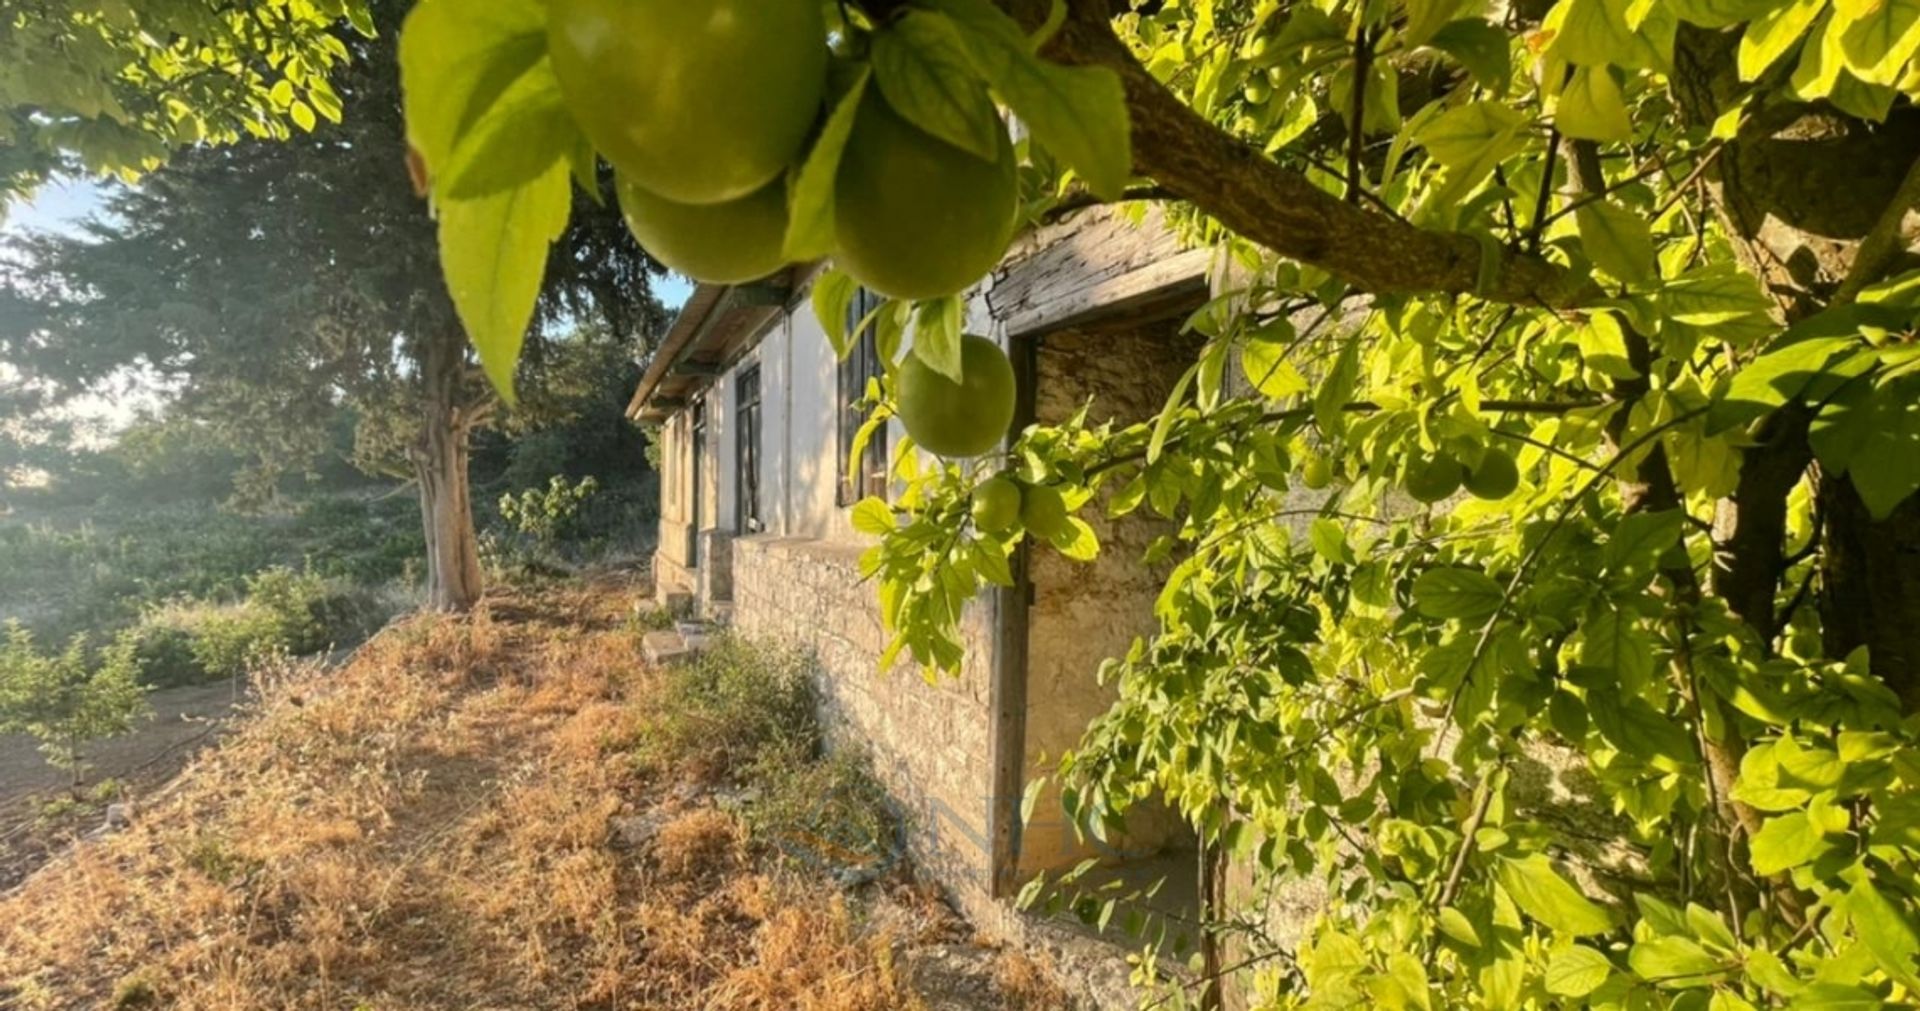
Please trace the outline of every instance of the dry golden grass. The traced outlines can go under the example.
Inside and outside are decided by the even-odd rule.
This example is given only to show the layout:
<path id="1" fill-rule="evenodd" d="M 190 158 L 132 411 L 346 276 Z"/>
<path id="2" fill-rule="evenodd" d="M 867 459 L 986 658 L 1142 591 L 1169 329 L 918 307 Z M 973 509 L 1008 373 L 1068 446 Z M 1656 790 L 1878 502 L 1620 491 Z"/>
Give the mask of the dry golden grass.
<path id="1" fill-rule="evenodd" d="M 604 583 L 505 597 L 465 619 L 423 617 L 383 633 L 340 671 L 290 670 L 266 679 L 261 698 L 232 734 L 143 810 L 136 827 L 61 856 L 0 902 L 0 1008 L 348 1009 L 803 1009 L 861 1011 L 919 1006 L 894 965 L 895 938 L 870 927 L 827 885 L 757 869 L 734 817 L 703 805 L 674 811 L 629 756 L 648 681 L 623 620 L 627 593 Z M 666 804 L 650 853 L 621 846 L 612 822 Z"/>

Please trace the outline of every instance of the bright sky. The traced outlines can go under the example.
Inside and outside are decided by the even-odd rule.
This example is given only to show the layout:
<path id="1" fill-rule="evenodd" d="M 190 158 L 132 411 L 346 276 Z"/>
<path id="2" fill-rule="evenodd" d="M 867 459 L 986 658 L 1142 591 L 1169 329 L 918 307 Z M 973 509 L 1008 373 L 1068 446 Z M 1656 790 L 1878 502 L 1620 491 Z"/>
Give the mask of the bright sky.
<path id="1" fill-rule="evenodd" d="M 28 203 L 10 208 L 0 229 L 0 234 L 26 230 L 62 230 L 98 209 L 100 201 L 99 187 L 89 180 L 55 182 L 42 187 Z"/>

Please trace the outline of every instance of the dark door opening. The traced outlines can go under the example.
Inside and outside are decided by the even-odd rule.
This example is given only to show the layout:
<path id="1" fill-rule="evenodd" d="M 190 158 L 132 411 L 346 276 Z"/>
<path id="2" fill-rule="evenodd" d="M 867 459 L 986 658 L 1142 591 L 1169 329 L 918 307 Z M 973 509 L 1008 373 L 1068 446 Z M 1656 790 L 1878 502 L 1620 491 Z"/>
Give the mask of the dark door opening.
<path id="1" fill-rule="evenodd" d="M 760 369 L 757 364 L 743 369 L 736 382 L 737 421 L 736 426 L 736 502 L 735 533 L 742 536 L 757 533 L 764 529 L 760 508 L 759 481 L 760 474 L 759 451 L 761 432 L 761 392 Z"/>
<path id="2" fill-rule="evenodd" d="M 700 534 L 704 523 L 704 489 L 705 445 L 707 428 L 705 399 L 693 404 L 691 430 L 691 473 L 692 485 L 690 530 L 689 534 L 692 544 L 689 554 L 692 569 L 700 569 L 702 562 L 701 558 L 702 550 Z"/>

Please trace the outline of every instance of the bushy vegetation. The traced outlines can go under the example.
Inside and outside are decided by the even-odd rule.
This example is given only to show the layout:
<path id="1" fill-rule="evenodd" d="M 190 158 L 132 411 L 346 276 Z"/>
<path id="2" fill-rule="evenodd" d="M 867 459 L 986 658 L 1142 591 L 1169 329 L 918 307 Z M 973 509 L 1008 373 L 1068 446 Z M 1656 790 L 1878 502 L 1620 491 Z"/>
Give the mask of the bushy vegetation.
<path id="1" fill-rule="evenodd" d="M 848 746 L 826 751 L 809 662 L 803 654 L 724 634 L 691 659 L 651 674 L 654 682 L 643 698 L 635 757 L 644 772 L 730 788 L 743 798 L 741 813 L 753 841 L 782 858 L 853 881 L 883 872 L 902 853 L 902 823 L 871 772 L 866 754 Z"/>
<path id="2" fill-rule="evenodd" d="M 115 642 L 129 646 L 142 684 L 163 687 L 225 679 L 245 673 L 252 664 L 276 655 L 305 655 L 360 641 L 402 605 L 395 595 L 377 588 L 275 566 L 247 578 L 243 597 L 234 603 L 176 601 L 148 610 L 136 625 L 121 631 Z"/>
<path id="3" fill-rule="evenodd" d="M 813 686 L 802 654 L 779 651 L 732 636 L 720 636 L 694 658 L 656 673 L 657 685 L 650 694 L 635 756 L 645 769 L 707 782 L 742 782 L 754 777 L 756 759 L 768 753 L 812 759 L 820 744 Z"/>
<path id="4" fill-rule="evenodd" d="M 0 644 L 0 732 L 28 733 L 38 740 L 49 762 L 69 772 L 76 791 L 86 768 L 85 749 L 89 742 L 127 732 L 147 709 L 136 675 L 132 649 L 123 643 L 98 652 L 90 650 L 84 637 L 75 637 L 64 650 L 52 653 L 41 650 L 31 633 L 17 623 L 10 623 Z"/>
<path id="5" fill-rule="evenodd" d="M 317 498 L 283 515 L 257 516 L 225 511 L 204 500 L 146 508 L 122 504 L 34 511 L 0 523 L 0 615 L 19 619 L 43 638 L 62 639 L 81 631 L 109 635 L 136 622 L 147 608 L 172 600 L 234 601 L 245 596 L 251 576 L 278 565 L 356 584 L 375 584 L 406 577 L 410 562 L 423 551 L 416 504 L 409 498 L 340 497 Z"/>

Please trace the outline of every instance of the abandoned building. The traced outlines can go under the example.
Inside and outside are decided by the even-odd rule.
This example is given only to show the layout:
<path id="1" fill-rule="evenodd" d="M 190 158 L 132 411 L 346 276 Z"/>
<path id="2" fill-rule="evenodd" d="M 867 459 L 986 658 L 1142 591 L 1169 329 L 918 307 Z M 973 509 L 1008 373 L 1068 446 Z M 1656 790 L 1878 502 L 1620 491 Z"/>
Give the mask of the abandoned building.
<path id="1" fill-rule="evenodd" d="M 869 539 L 851 528 L 847 510 L 865 496 L 888 494 L 888 452 L 901 433 L 875 439 L 859 461 L 848 460 L 867 378 L 880 370 L 871 335 L 840 361 L 809 305 L 809 285 L 818 268 L 798 267 L 755 284 L 695 289 L 651 362 L 629 408 L 632 417 L 659 425 L 662 478 L 660 537 L 654 568 L 657 594 L 757 638 L 793 643 L 814 653 L 829 726 L 869 748 L 879 776 L 909 814 L 913 855 L 979 924 L 1005 917 L 1012 894 L 1036 872 L 1070 867 L 1091 855 L 1110 863 L 1191 867 L 1192 836 L 1176 818 L 1144 815 L 1109 849 L 1077 840 L 1052 797 L 1039 800 L 1031 823 L 1021 824 L 1023 793 L 1112 701 L 1095 677 L 1101 663 L 1153 628 L 1152 605 L 1165 576 L 1138 562 L 1159 521 L 1142 517 L 1094 522 L 1105 549 L 1090 571 L 1041 549 L 1015 559 L 1016 587 L 979 597 L 963 618 L 969 647 L 961 675 L 929 685 L 907 661 L 891 673 L 875 669 L 887 642 L 873 586 L 861 583 L 856 564 Z M 1159 411 L 1196 349 L 1181 324 L 1209 295 L 1209 252 L 1183 250 L 1157 218 L 1140 225 L 1111 210 L 1094 209 L 1027 235 L 969 299 L 968 329 L 999 341 L 1014 361 L 1021 392 L 1014 428 L 1064 419 L 1090 401 L 1094 418 L 1138 421 Z M 852 310 L 856 320 L 873 304 L 863 294 Z"/>

